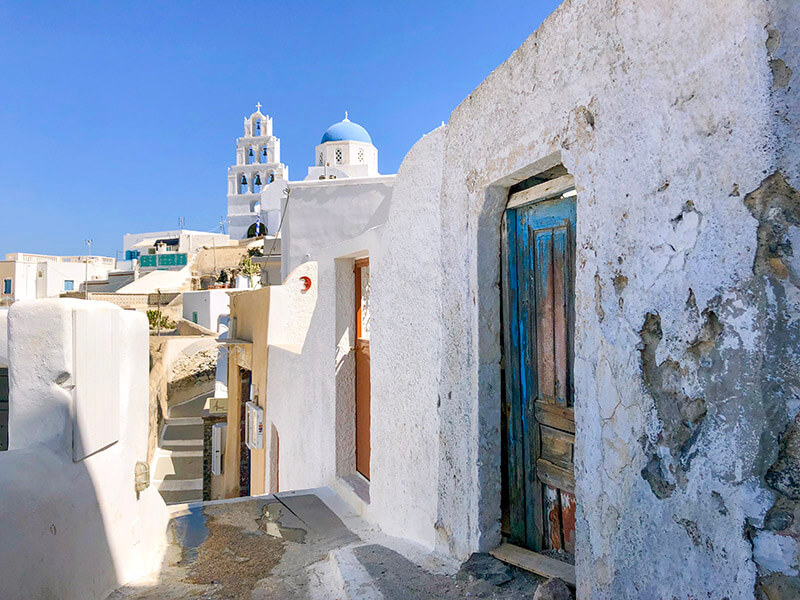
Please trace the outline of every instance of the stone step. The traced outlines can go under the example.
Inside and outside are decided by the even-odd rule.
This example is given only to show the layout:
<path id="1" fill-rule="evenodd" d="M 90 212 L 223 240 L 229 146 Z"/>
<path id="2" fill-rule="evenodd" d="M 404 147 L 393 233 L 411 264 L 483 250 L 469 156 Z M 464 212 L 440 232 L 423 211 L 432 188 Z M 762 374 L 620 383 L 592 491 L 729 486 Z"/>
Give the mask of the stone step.
<path id="1" fill-rule="evenodd" d="M 202 417 L 206 400 L 210 393 L 205 393 L 195 398 L 168 408 L 168 412 L 169 418 L 182 417 Z"/>
<path id="2" fill-rule="evenodd" d="M 203 424 L 203 420 L 202 416 L 185 416 L 183 417 L 170 417 L 165 420 L 164 425 L 168 426 L 201 425 Z"/>
<path id="3" fill-rule="evenodd" d="M 203 485 L 202 477 L 198 479 L 175 479 L 153 480 L 152 483 L 156 486 L 159 491 L 183 491 L 196 490 L 202 493 Z"/>
<path id="4" fill-rule="evenodd" d="M 154 480 L 185 479 L 202 479 L 203 473 L 203 459 L 202 452 L 197 452 L 181 453 L 178 451 L 174 453 L 158 455 L 152 475 Z"/>
<path id="5" fill-rule="evenodd" d="M 158 490 L 166 504 L 180 504 L 184 503 L 202 501 L 202 490 L 182 490 L 178 491 L 166 490 Z"/>
<path id="6" fill-rule="evenodd" d="M 162 440 L 159 445 L 159 449 L 166 451 L 203 451 L 203 439 L 190 439 L 188 440 L 180 439 L 178 440 L 172 440 L 166 441 Z"/>
<path id="7" fill-rule="evenodd" d="M 194 442 L 195 445 L 199 441 L 202 446 L 204 427 L 202 423 L 202 418 L 198 424 L 191 423 L 175 423 L 168 420 L 162 430 L 161 438 L 162 442 L 173 442 L 181 440 Z"/>

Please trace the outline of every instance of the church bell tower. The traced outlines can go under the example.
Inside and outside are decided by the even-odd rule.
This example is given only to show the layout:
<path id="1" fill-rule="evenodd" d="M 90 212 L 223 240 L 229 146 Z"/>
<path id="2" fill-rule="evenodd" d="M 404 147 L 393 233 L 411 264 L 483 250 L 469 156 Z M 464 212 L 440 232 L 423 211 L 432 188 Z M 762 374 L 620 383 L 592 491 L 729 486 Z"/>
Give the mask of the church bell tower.
<path id="1" fill-rule="evenodd" d="M 263 194 L 270 185 L 284 186 L 288 178 L 288 168 L 280 162 L 280 140 L 273 135 L 273 119 L 260 111 L 261 103 L 257 103 L 257 111 L 244 119 L 244 135 L 237 140 L 235 165 L 228 168 L 228 212 L 229 234 L 232 239 L 245 239 L 249 233 L 263 233 L 274 234 L 278 224 L 280 209 L 279 201 L 277 206 L 262 206 L 262 197 L 279 198 L 279 193 Z M 254 226 L 259 219 L 261 225 Z M 259 227 L 261 231 L 255 231 Z"/>

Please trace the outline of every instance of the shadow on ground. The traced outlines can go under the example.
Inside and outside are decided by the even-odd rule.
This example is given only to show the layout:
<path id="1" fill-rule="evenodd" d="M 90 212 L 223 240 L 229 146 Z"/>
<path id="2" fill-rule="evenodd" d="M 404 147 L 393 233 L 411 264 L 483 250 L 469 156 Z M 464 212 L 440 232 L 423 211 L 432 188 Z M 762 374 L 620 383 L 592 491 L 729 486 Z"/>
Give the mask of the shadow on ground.
<path id="1" fill-rule="evenodd" d="M 352 598 L 368 600 L 441 600 L 455 598 L 531 598 L 540 579 L 507 566 L 486 555 L 474 555 L 456 574 L 432 573 L 390 547 L 392 539 L 374 532 L 358 517 L 348 517 L 349 527 L 317 494 L 305 492 L 187 505 L 175 512 L 169 528 L 170 548 L 160 573 L 153 577 L 132 583 L 114 592 L 108 600 L 270 600 L 297 599 L 326 600 Z"/>

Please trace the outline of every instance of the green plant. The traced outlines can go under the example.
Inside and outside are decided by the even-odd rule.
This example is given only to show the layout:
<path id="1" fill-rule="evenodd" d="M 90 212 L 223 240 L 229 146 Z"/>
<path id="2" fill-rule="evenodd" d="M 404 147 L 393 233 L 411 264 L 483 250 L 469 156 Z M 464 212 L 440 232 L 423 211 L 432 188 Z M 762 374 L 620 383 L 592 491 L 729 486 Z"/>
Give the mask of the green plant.
<path id="1" fill-rule="evenodd" d="M 157 328 L 168 329 L 173 328 L 177 325 L 158 310 L 147 310 L 146 312 L 150 329 L 159 329 Z"/>
<path id="2" fill-rule="evenodd" d="M 239 266 L 242 274 L 252 281 L 254 276 L 260 275 L 261 271 L 261 267 L 253 262 L 251 257 L 248 254 L 242 257 Z"/>

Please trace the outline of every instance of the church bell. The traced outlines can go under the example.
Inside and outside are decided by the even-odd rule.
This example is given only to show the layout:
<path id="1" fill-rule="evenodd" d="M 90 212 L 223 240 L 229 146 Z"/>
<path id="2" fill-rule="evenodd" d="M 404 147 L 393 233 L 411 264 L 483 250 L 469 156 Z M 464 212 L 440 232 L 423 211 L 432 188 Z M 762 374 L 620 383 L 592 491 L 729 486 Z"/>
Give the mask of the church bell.
<path id="1" fill-rule="evenodd" d="M 246 177 L 243 175 L 242 175 L 240 183 L 242 184 L 240 185 L 246 185 L 247 183 Z"/>
<path id="2" fill-rule="evenodd" d="M 261 184 L 260 174 L 257 173 L 254 182 L 254 184 L 260 186 Z"/>

